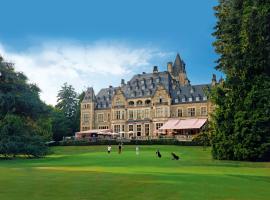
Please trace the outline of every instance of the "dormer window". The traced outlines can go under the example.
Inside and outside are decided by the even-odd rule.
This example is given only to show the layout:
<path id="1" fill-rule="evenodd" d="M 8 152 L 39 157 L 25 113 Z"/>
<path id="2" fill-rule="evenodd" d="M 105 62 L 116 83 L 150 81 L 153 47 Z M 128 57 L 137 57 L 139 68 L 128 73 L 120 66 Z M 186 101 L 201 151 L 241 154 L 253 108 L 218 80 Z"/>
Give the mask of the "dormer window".
<path id="1" fill-rule="evenodd" d="M 192 100 L 192 97 L 189 97 L 189 102 L 193 101 Z"/>
<path id="2" fill-rule="evenodd" d="M 160 81 L 160 79 L 158 77 L 156 80 L 156 83 L 159 83 Z"/>
<path id="3" fill-rule="evenodd" d="M 145 86 L 143 84 L 142 89 L 143 90 L 145 90 Z"/>
<path id="4" fill-rule="evenodd" d="M 200 97 L 198 95 L 196 98 L 196 101 L 200 101 Z"/>
<path id="5" fill-rule="evenodd" d="M 205 102 L 207 100 L 207 96 L 204 96 L 203 99 Z"/>
<path id="6" fill-rule="evenodd" d="M 178 90 L 177 92 L 178 96 L 180 94 L 180 90 Z"/>
<path id="7" fill-rule="evenodd" d="M 185 102 L 186 100 L 184 96 L 182 99 L 182 102 Z"/>
<path id="8" fill-rule="evenodd" d="M 178 98 L 177 98 L 173 101 L 176 103 L 178 103 Z"/>
<path id="9" fill-rule="evenodd" d="M 192 87 L 191 86 L 190 93 L 194 93 L 194 88 Z"/>

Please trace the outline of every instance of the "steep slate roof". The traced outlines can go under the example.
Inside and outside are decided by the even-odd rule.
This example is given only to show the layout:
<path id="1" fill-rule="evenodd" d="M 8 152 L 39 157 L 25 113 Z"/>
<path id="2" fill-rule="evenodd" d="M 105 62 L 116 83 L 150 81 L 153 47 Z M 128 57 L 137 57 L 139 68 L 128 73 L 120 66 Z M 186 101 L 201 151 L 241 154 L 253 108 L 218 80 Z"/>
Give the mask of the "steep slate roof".
<path id="1" fill-rule="evenodd" d="M 136 75 L 126 84 L 121 87 L 114 87 L 101 89 L 96 96 L 96 107 L 100 109 L 110 108 L 111 104 L 112 98 L 116 90 L 117 89 L 121 88 L 124 93 L 125 97 L 128 99 L 144 97 L 151 97 L 155 92 L 159 84 L 163 85 L 170 95 L 172 99 L 172 104 L 190 103 L 190 97 L 192 102 L 201 102 L 206 101 L 205 97 L 206 97 L 204 90 L 208 90 L 211 86 L 210 84 L 192 85 L 181 86 L 173 81 L 169 73 L 167 72 L 160 72 L 157 74 L 152 74 L 152 73 Z"/>
<path id="2" fill-rule="evenodd" d="M 173 79 L 171 75 L 167 70 L 163 72 L 144 73 L 135 75 L 126 84 L 122 83 L 120 87 L 114 87 L 104 88 L 99 91 L 95 97 L 94 93 L 93 88 L 89 88 L 86 92 L 86 95 L 84 101 L 88 99 L 94 99 L 95 103 L 97 109 L 103 109 L 110 108 L 112 99 L 114 94 L 117 89 L 121 89 L 124 94 L 126 99 L 152 97 L 157 89 L 158 85 L 162 85 L 167 91 L 170 95 L 172 99 L 172 104 L 188 103 L 193 102 L 199 102 L 206 101 L 206 95 L 204 90 L 211 87 L 211 84 L 192 85 L 188 84 L 183 86 L 177 81 Z M 179 73 L 179 71 L 185 71 L 185 64 L 180 57 L 178 53 L 177 55 L 174 64 L 173 70 L 174 69 L 173 73 Z"/>
<path id="3" fill-rule="evenodd" d="M 163 85 L 168 92 L 170 91 L 170 87 L 171 77 L 169 73 L 167 72 L 159 72 L 155 73 L 148 73 L 138 74 L 132 77 L 133 78 L 129 81 L 128 81 L 126 85 L 121 88 L 124 92 L 126 98 L 128 99 L 132 98 L 147 97 L 151 97 L 154 93 L 156 91 L 157 87 L 159 84 Z"/>

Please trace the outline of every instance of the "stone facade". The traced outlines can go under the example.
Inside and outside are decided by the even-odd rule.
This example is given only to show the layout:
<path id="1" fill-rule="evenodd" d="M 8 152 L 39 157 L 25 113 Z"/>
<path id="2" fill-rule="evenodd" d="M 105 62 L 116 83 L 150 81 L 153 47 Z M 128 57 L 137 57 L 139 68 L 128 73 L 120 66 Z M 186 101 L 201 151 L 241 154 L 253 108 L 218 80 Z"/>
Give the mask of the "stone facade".
<path id="1" fill-rule="evenodd" d="M 111 129 L 115 132 L 123 134 L 122 136 L 129 137 L 156 137 L 159 133 L 158 128 L 162 126 L 169 118 L 178 118 L 182 119 L 191 118 L 209 118 L 211 112 L 213 108 L 205 93 L 212 86 L 217 83 L 213 75 L 212 84 L 191 85 L 186 73 L 185 64 L 178 53 L 174 63 L 168 61 L 167 71 L 159 72 L 155 65 L 152 73 L 145 73 L 134 75 L 132 79 L 126 83 L 122 78 L 120 87 L 111 87 L 102 89 L 95 96 L 93 88 L 88 88 L 85 93 L 85 97 L 81 104 L 81 131 L 96 129 Z"/>

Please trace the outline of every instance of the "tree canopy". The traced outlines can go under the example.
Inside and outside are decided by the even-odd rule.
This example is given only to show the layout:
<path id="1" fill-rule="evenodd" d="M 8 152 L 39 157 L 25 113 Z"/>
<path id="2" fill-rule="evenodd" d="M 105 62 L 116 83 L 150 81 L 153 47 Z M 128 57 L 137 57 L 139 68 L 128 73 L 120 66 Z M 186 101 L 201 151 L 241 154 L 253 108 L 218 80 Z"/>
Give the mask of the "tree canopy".
<path id="1" fill-rule="evenodd" d="M 212 132 L 213 157 L 217 159 L 246 160 L 270 160 L 270 75 L 270 2 L 263 0 L 220 0 L 219 5 L 215 7 L 216 14 L 218 21 L 213 35 L 217 38 L 214 44 L 216 51 L 220 56 L 217 62 L 217 69 L 223 72 L 226 76 L 225 82 L 213 88 L 211 94 L 211 98 L 216 107 L 212 122 L 213 134 Z"/>
<path id="2" fill-rule="evenodd" d="M 14 156 L 21 154 L 38 157 L 38 156 L 42 156 L 47 153 L 47 148 L 45 142 L 51 140 L 52 132 L 51 122 L 49 118 L 49 110 L 46 104 L 40 100 L 39 95 L 40 90 L 36 85 L 27 83 L 27 78 L 23 73 L 17 72 L 14 69 L 13 64 L 5 62 L 1 56 L 0 59 L 0 154 L 7 156 L 13 155 Z"/>

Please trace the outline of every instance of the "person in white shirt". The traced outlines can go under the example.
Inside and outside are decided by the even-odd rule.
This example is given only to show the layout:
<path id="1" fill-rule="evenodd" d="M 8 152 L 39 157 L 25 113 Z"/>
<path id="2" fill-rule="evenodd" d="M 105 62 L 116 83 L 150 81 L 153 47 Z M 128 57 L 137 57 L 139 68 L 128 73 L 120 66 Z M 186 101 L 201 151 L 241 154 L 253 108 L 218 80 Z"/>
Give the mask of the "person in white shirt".
<path id="1" fill-rule="evenodd" d="M 110 146 L 109 144 L 107 148 L 108 154 L 110 154 L 112 146 L 111 148 L 111 144 Z"/>
<path id="2" fill-rule="evenodd" d="M 139 155 L 139 146 L 136 146 L 136 155 Z"/>

